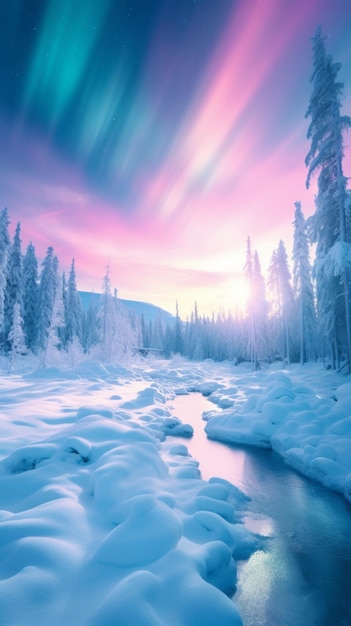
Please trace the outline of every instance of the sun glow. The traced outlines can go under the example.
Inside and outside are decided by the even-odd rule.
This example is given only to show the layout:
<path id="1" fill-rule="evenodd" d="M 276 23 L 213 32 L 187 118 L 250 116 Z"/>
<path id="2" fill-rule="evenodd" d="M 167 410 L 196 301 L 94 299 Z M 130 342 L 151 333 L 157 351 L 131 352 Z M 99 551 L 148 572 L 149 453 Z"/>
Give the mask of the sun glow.
<path id="1" fill-rule="evenodd" d="M 245 314 L 247 306 L 248 299 L 250 295 L 250 290 L 246 280 L 245 280 L 244 276 L 236 276 L 232 282 L 231 299 L 233 303 L 233 308 L 235 313 L 241 314 Z"/>

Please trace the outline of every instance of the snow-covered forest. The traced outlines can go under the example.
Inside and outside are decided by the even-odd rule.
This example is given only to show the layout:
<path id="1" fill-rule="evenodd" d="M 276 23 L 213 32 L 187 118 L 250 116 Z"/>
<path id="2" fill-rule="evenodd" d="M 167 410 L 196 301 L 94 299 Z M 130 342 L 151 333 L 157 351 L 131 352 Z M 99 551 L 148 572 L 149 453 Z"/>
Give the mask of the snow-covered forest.
<path id="1" fill-rule="evenodd" d="M 10 370 L 17 356 L 27 353 L 36 354 L 42 367 L 62 357 L 73 363 L 87 355 L 108 362 L 118 361 L 137 349 L 154 350 L 166 358 L 176 353 L 198 361 L 204 359 L 250 361 L 254 370 L 264 362 L 279 360 L 288 363 L 322 360 L 331 368 L 351 367 L 351 305 L 350 292 L 351 192 L 347 187 L 347 178 L 343 175 L 344 133 L 351 125 L 351 117 L 341 114 L 343 84 L 336 80 L 340 66 L 327 53 L 321 32 L 318 28 L 312 43 L 314 56 L 311 95 L 306 116 L 310 120 L 307 134 L 311 148 L 306 157 L 308 187 L 313 174 L 317 175 L 318 192 L 315 199 L 315 214 L 305 220 L 300 201 L 295 203 L 293 242 L 291 270 L 285 245 L 282 239 L 273 252 L 266 280 L 262 272 L 258 252 L 254 251 L 249 236 L 243 266 L 249 290 L 245 311 L 214 312 L 211 317 L 200 315 L 195 302 L 191 318 L 183 322 L 177 304 L 174 323 L 165 325 L 160 317 L 148 322 L 124 309 L 111 285 L 108 267 L 103 279 L 102 292 L 98 308 L 92 302 L 87 311 L 83 310 L 77 286 L 75 263 L 73 259 L 68 277 L 60 273 L 58 258 L 50 245 L 40 268 L 32 242 L 23 253 L 21 247 L 21 225 L 17 224 L 12 241 L 9 232 L 9 215 L 6 208 L 2 210 L 0 218 L 0 319 L 1 353 L 8 358 Z M 315 258 L 313 268 L 310 261 L 311 245 Z"/>
<path id="2" fill-rule="evenodd" d="M 9 235 L 9 217 L 6 207 L 0 215 L 1 232 L 0 253 L 1 257 L 0 290 L 1 350 L 3 355 L 7 355 L 12 368 L 16 356 L 32 353 L 38 355 L 40 365 L 44 367 L 53 361 L 57 362 L 60 356 L 73 362 L 82 358 L 84 353 L 104 361 L 119 360 L 134 347 L 139 345 L 140 323 L 118 303 L 117 297 L 112 292 L 108 267 L 103 280 L 103 289 L 98 308 L 92 303 L 85 312 L 77 288 L 75 262 L 73 258 L 67 280 L 64 273 L 60 275 L 59 262 L 52 246 L 49 246 L 39 272 L 34 244 L 30 243 L 24 255 L 21 250 L 20 223 L 17 224 L 12 244 Z"/>
<path id="3" fill-rule="evenodd" d="M 347 187 L 347 178 L 343 175 L 344 133 L 351 125 L 351 117 L 341 114 L 343 84 L 336 79 L 341 65 L 334 62 L 326 50 L 321 30 L 317 29 L 313 42 L 313 71 L 311 79 L 312 90 L 306 116 L 309 120 L 307 136 L 310 141 L 310 149 L 306 157 L 308 188 L 313 174 L 318 175 L 314 215 L 305 220 L 300 201 L 295 203 L 292 261 L 291 272 L 285 245 L 282 239 L 272 254 L 267 281 L 262 274 L 258 252 L 252 250 L 250 238 L 247 239 L 245 273 L 249 288 L 249 294 L 245 315 L 219 313 L 211 318 L 199 316 L 196 305 L 190 320 L 183 327 L 178 316 L 173 331 L 163 332 L 156 326 L 143 333 L 144 346 L 162 347 L 164 353 L 178 352 L 192 359 L 212 358 L 216 360 L 233 359 L 239 361 L 250 360 L 255 370 L 262 361 L 280 359 L 288 363 L 322 359 L 333 369 L 345 366 L 350 370 L 351 358 L 350 273 L 351 251 L 351 191 Z M 315 259 L 312 268 L 310 258 L 312 245 Z"/>

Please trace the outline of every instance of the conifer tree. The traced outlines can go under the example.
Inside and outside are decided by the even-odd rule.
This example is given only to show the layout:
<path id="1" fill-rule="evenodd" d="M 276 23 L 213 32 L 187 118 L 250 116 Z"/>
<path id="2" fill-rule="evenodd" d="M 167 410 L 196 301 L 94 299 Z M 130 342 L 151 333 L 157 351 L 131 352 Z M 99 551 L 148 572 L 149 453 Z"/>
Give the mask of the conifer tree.
<path id="1" fill-rule="evenodd" d="M 103 287 L 98 316 L 101 326 L 101 356 L 103 361 L 108 362 L 112 360 L 113 353 L 112 352 L 115 341 L 115 337 L 116 313 L 112 295 L 110 276 L 109 275 L 110 268 L 107 265 L 106 269 L 106 273 L 103 279 Z"/>
<path id="2" fill-rule="evenodd" d="M 54 255 L 54 251 L 53 247 L 49 246 L 46 256 L 43 261 L 39 287 L 38 302 L 37 335 L 36 347 L 40 350 L 46 350 L 49 331 L 52 326 L 52 317 L 56 294 L 60 284 L 58 272 L 58 259 Z"/>
<path id="3" fill-rule="evenodd" d="M 149 340 L 150 346 L 154 350 L 162 352 L 163 340 L 163 328 L 162 321 L 159 311 L 156 316 L 154 320 L 150 320 L 149 325 Z M 134 324 L 131 325 L 137 330 L 139 335 L 139 326 Z"/>
<path id="4" fill-rule="evenodd" d="M 269 357 L 268 324 L 267 313 L 268 315 L 268 306 L 265 293 L 265 282 L 262 275 L 258 252 L 252 253 L 251 246 L 251 241 L 248 236 L 247 245 L 245 269 L 246 278 L 249 289 L 249 296 L 247 302 L 247 309 L 249 329 L 249 347 L 250 353 L 251 369 L 256 370 L 259 366 L 259 361 Z"/>
<path id="5" fill-rule="evenodd" d="M 320 26 L 313 37 L 313 70 L 311 78 L 312 92 L 306 115 L 311 121 L 306 135 L 311 141 L 310 150 L 306 157 L 306 163 L 308 170 L 306 185 L 309 186 L 312 175 L 318 172 L 318 192 L 316 200 L 316 211 L 311 220 L 312 241 L 317 244 L 316 251 L 315 271 L 317 292 L 318 318 L 320 327 L 331 347 L 333 365 L 340 360 L 340 352 L 345 345 L 349 367 L 351 372 L 351 334 L 350 269 L 351 260 L 349 222 L 346 215 L 346 179 L 343 173 L 342 162 L 344 154 L 343 134 L 351 125 L 351 118 L 341 114 L 341 100 L 344 84 L 336 80 L 341 64 L 333 62 L 332 56 L 327 54 Z"/>
<path id="6" fill-rule="evenodd" d="M 93 302 L 93 298 L 91 298 L 88 309 L 86 313 L 83 318 L 82 331 L 82 342 L 83 348 L 85 353 L 89 353 L 99 342 L 99 327 L 98 312 L 96 304 Z"/>
<path id="7" fill-rule="evenodd" d="M 38 263 L 35 253 L 35 249 L 32 243 L 30 243 L 27 248 L 23 263 L 23 316 L 24 330 L 26 345 L 29 349 L 35 348 L 37 327 L 38 307 L 38 294 L 39 290 L 38 281 Z"/>
<path id="8" fill-rule="evenodd" d="M 58 262 L 57 257 L 54 257 L 54 267 L 56 275 L 56 286 L 54 298 L 52 305 L 50 317 L 47 329 L 45 341 L 42 354 L 41 365 L 44 369 L 47 366 L 49 361 L 54 361 L 58 353 L 63 348 L 62 339 L 62 330 L 64 327 L 64 309 L 63 296 L 62 279 L 60 279 L 58 272 Z"/>
<path id="9" fill-rule="evenodd" d="M 199 318 L 197 302 L 195 301 L 193 314 L 192 321 L 192 325 L 193 329 L 191 335 L 191 357 L 195 360 L 202 360 L 203 356 L 202 333 L 202 326 L 200 318 Z"/>
<path id="10" fill-rule="evenodd" d="M 81 342 L 82 336 L 83 310 L 81 300 L 77 289 L 76 280 L 75 261 L 73 258 L 71 265 L 67 286 L 65 306 L 65 328 L 66 332 L 65 335 L 66 343 L 70 343 L 77 337 Z"/>
<path id="11" fill-rule="evenodd" d="M 109 270 L 109 266 L 107 266 L 105 275 L 103 281 L 103 291 L 100 301 L 100 307 L 98 313 L 98 318 L 100 325 L 101 340 L 100 341 L 100 356 L 103 361 L 107 363 L 120 360 L 125 358 L 137 344 L 137 333 L 132 327 L 129 321 L 127 312 L 123 310 L 117 299 L 117 290 L 112 297 Z"/>
<path id="12" fill-rule="evenodd" d="M 151 341 L 150 330 L 149 326 L 146 321 L 143 313 L 141 316 L 141 335 L 142 347 L 146 349 L 151 347 Z"/>
<path id="13" fill-rule="evenodd" d="M 23 271 L 21 245 L 20 232 L 20 223 L 18 223 L 15 232 L 14 239 L 9 251 L 7 267 L 7 271 L 5 291 L 4 308 L 4 327 L 5 339 L 8 340 L 8 335 L 13 325 L 14 308 L 17 303 L 19 305 L 21 314 L 22 316 L 23 304 Z"/>
<path id="14" fill-rule="evenodd" d="M 10 245 L 10 240 L 8 228 L 10 222 L 9 220 L 7 208 L 4 208 L 0 214 L 0 343 L 4 343 L 5 335 L 4 323 L 5 319 L 5 291 L 7 275 L 8 257 Z"/>
<path id="15" fill-rule="evenodd" d="M 251 240 L 249 236 L 247 239 L 246 260 L 244 268 L 246 279 L 249 289 L 249 297 L 247 303 L 247 308 L 249 331 L 249 347 L 251 367 L 252 370 L 256 370 L 258 366 L 256 334 L 255 304 L 254 300 L 255 296 L 254 291 L 255 288 L 254 283 L 253 258 L 251 247 Z"/>
<path id="16" fill-rule="evenodd" d="M 256 337 L 256 344 L 257 360 L 270 359 L 271 355 L 270 339 L 270 335 L 268 327 L 268 303 L 266 297 L 266 290 L 265 281 L 261 270 L 261 266 L 257 250 L 255 250 L 253 258 L 253 285 L 252 304 L 255 317 Z"/>
<path id="17" fill-rule="evenodd" d="M 67 313 L 68 315 L 67 306 L 67 284 L 66 275 L 64 271 L 61 278 L 62 298 L 64 317 L 62 326 L 60 330 L 60 337 L 63 349 L 66 349 L 68 341 L 67 340 L 66 333 Z"/>
<path id="18" fill-rule="evenodd" d="M 8 335 L 9 349 L 9 372 L 11 372 L 14 366 L 16 356 L 25 354 L 27 350 L 26 351 L 25 339 L 23 329 L 23 320 L 21 314 L 21 309 L 20 304 L 16 302 L 13 308 L 12 324 Z"/>
<path id="19" fill-rule="evenodd" d="M 316 321 L 314 303 L 314 296 L 312 280 L 312 271 L 309 258 L 309 245 L 306 228 L 306 222 L 301 209 L 301 203 L 296 201 L 295 206 L 294 232 L 293 253 L 293 282 L 294 290 L 299 312 L 300 361 L 301 365 L 302 364 L 315 356 L 316 328 Z"/>
<path id="20" fill-rule="evenodd" d="M 172 356 L 174 340 L 173 342 L 173 330 L 170 324 L 171 323 L 167 323 L 164 334 L 163 339 L 163 353 L 165 357 L 165 358 L 169 358 Z"/>
<path id="21" fill-rule="evenodd" d="M 174 353 L 182 355 L 184 354 L 184 345 L 183 326 L 179 314 L 178 302 L 176 300 L 176 317 L 174 331 Z"/>
<path id="22" fill-rule="evenodd" d="M 159 309 L 155 323 L 155 331 L 156 343 L 155 348 L 161 351 L 162 351 L 164 338 L 164 326 L 161 314 L 161 312 Z"/>
<path id="23" fill-rule="evenodd" d="M 273 317 L 275 317 L 278 323 L 278 341 L 282 355 L 289 365 L 291 359 L 293 334 L 292 328 L 295 310 L 293 291 L 291 284 L 291 278 L 284 241 L 280 240 L 278 248 L 273 252 L 269 269 L 269 285 L 272 297 L 271 301 Z"/>

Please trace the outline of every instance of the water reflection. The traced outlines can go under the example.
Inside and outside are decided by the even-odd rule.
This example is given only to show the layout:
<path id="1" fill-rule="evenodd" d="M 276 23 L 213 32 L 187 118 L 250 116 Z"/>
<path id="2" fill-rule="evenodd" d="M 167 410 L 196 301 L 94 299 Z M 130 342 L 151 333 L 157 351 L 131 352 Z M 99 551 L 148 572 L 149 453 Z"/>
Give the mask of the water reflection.
<path id="1" fill-rule="evenodd" d="M 234 456 L 231 447 L 216 441 L 209 441 L 204 430 L 205 423 L 202 419 L 202 412 L 217 409 L 205 397 L 198 393 L 193 393 L 188 395 L 177 396 L 172 402 L 174 414 L 184 422 L 190 423 L 196 430 L 194 437 L 185 442 L 190 454 L 200 462 L 200 469 L 202 477 L 206 480 L 214 476 L 219 476 L 233 483 L 244 491 L 244 483 L 246 456 L 245 452 L 238 449 Z"/>
<path id="2" fill-rule="evenodd" d="M 207 439 L 201 412 L 208 410 L 208 401 L 199 394 L 178 397 L 173 401 L 174 413 L 183 421 L 191 423 L 195 430 L 194 437 L 186 443 L 190 453 L 199 461 L 201 474 L 206 480 L 215 475 L 230 481 L 251 497 L 250 510 L 244 521 L 251 530 L 272 538 L 267 540 L 267 550 L 256 552 L 249 560 L 240 564 L 238 589 L 234 599 L 243 617 L 245 626 L 351 626 L 351 508 L 343 498 L 306 479 L 291 469 L 272 451 L 249 448 L 238 448 Z"/>

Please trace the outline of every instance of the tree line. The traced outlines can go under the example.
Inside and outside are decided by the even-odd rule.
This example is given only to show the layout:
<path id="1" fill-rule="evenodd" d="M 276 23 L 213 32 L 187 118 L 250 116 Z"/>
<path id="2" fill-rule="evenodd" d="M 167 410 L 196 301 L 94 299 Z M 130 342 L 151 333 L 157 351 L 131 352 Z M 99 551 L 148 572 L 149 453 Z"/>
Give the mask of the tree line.
<path id="1" fill-rule="evenodd" d="M 5 207 L 0 214 L 0 354 L 8 356 L 11 370 L 16 356 L 31 353 L 39 356 L 41 366 L 45 367 L 60 353 L 66 362 L 80 359 L 86 354 L 107 362 L 121 358 L 140 343 L 140 324 L 133 314 L 125 310 L 118 300 L 116 292 L 113 295 L 108 267 L 103 280 L 102 291 L 98 306 L 92 299 L 87 311 L 84 310 L 77 288 L 75 262 L 73 258 L 67 280 L 64 272 L 61 276 L 59 269 L 59 261 L 52 246 L 48 247 L 46 255 L 41 265 L 40 273 L 34 245 L 31 241 L 23 255 L 21 248 L 21 224 L 17 224 L 12 243 L 9 234 L 9 218 L 8 211 Z"/>

